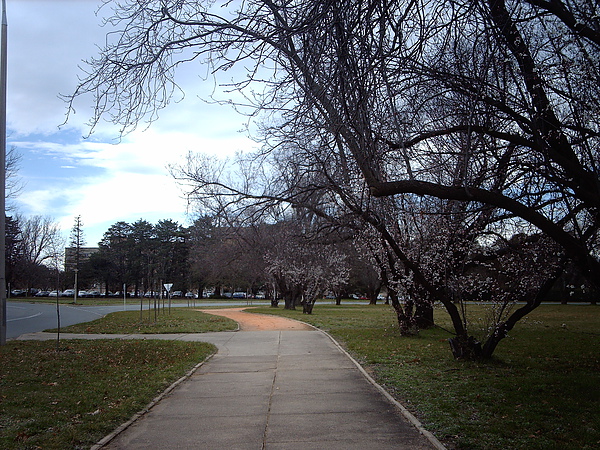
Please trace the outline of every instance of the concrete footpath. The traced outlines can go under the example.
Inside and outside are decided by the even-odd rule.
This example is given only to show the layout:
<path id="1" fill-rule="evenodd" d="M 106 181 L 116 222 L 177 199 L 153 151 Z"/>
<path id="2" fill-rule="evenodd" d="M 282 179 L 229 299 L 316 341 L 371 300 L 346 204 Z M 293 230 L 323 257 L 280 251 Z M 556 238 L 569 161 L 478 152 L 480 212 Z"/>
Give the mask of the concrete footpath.
<path id="1" fill-rule="evenodd" d="M 127 339 L 152 338 L 190 340 L 212 342 L 219 348 L 218 352 L 180 383 L 145 413 L 118 432 L 104 439 L 96 448 L 115 449 L 301 449 L 444 449 L 442 445 L 419 425 L 401 406 L 393 402 L 327 334 L 314 330 L 310 331 L 245 331 L 178 335 L 148 336 L 124 335 L 111 337 Z M 61 338 L 88 338 L 92 336 L 63 334 Z M 44 332 L 19 338 L 43 338 Z"/>

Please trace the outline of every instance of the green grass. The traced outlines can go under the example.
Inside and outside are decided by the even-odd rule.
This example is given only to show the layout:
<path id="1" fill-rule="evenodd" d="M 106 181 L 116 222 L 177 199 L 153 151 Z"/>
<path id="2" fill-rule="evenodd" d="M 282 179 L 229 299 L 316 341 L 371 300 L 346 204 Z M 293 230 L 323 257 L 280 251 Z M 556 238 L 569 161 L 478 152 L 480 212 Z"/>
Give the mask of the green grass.
<path id="1" fill-rule="evenodd" d="M 418 417 L 422 423 L 450 448 L 469 449 L 569 449 L 600 448 L 600 306 L 543 305 L 518 324 L 507 339 L 501 342 L 492 360 L 482 363 L 456 361 L 452 358 L 447 340 L 451 334 L 439 328 L 422 331 L 419 336 L 408 338 L 399 335 L 393 311 L 387 306 L 350 306 L 316 305 L 313 315 L 303 315 L 301 311 L 265 308 L 251 310 L 262 313 L 273 313 L 308 322 L 329 332 L 339 341 L 401 402 Z M 436 322 L 444 328 L 451 328 L 447 316 L 441 311 L 436 311 Z M 474 317 L 481 314 L 481 307 L 471 307 Z"/>
<path id="2" fill-rule="evenodd" d="M 55 341 L 12 341 L 0 348 L 0 449 L 80 449 L 89 447 L 146 406 L 158 394 L 193 367 L 215 351 L 212 344 L 146 340 L 132 341 L 101 340 L 97 341 L 61 341 L 62 348 L 57 353 Z"/>
<path id="3" fill-rule="evenodd" d="M 93 321 L 61 328 L 61 332 L 70 333 L 115 334 L 133 334 L 196 333 L 236 330 L 238 327 L 236 322 L 228 318 L 207 314 L 191 309 L 177 307 L 168 312 L 168 308 L 155 316 L 154 310 L 139 311 L 128 311 L 112 313 L 100 319 Z"/>
<path id="4" fill-rule="evenodd" d="M 441 328 L 422 331 L 419 336 L 408 338 L 399 336 L 393 312 L 388 306 L 317 305 L 312 316 L 303 315 L 300 311 L 265 308 L 251 310 L 263 313 L 274 313 L 311 323 L 331 333 L 395 396 L 450 448 L 469 449 L 567 449 L 600 448 L 600 307 L 567 305 L 542 306 L 522 321 L 498 347 L 494 359 L 486 363 L 460 362 L 452 358 L 447 341 L 449 334 Z M 46 448 L 67 449 L 88 447 L 143 407 L 158 393 L 213 350 L 212 346 L 189 343 L 162 341 L 63 341 L 60 353 L 54 350 L 55 342 L 10 342 L 0 350 L 0 449 Z M 231 320 L 183 308 L 173 308 L 170 315 L 161 313 L 155 325 L 153 313 L 144 310 L 141 322 L 139 311 L 115 313 L 97 321 L 61 330 L 79 332 L 156 333 L 213 331 L 217 327 L 233 328 Z M 436 310 L 436 321 L 442 327 L 449 328 L 448 316 Z M 481 308 L 472 307 L 474 317 L 481 314 Z"/>

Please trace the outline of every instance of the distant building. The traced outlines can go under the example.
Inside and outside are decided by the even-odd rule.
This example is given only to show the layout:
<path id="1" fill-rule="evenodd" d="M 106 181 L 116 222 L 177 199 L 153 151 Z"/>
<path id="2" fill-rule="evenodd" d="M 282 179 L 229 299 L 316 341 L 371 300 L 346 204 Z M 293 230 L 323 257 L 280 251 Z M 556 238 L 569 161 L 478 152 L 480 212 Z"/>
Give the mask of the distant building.
<path id="1" fill-rule="evenodd" d="M 65 271 L 71 271 L 75 269 L 77 260 L 76 256 L 77 248 L 75 247 L 66 247 L 65 250 Z M 81 267 L 81 264 L 89 259 L 91 255 L 99 251 L 99 247 L 79 247 L 79 263 Z"/>

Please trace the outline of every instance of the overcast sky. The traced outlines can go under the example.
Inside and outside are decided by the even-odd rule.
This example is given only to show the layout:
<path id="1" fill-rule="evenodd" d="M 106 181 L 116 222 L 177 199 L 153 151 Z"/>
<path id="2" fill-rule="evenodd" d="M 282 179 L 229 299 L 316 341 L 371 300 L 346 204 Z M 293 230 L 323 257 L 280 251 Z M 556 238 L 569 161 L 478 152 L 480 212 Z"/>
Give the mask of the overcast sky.
<path id="1" fill-rule="evenodd" d="M 58 127 L 64 122 L 66 106 L 58 95 L 71 93 L 75 89 L 81 61 L 96 55 L 107 30 L 101 27 L 101 16 L 110 13 L 105 7 L 96 15 L 100 2 L 95 0 L 6 0 L 8 21 L 7 147 L 14 146 L 23 157 L 18 174 L 25 186 L 15 203 L 17 212 L 27 216 L 37 215 L 50 216 L 63 227 L 65 237 L 69 234 L 76 216 L 81 215 L 85 239 L 89 246 L 95 246 L 109 226 L 119 221 L 134 222 L 141 218 L 153 223 L 161 219 L 172 219 L 186 225 L 186 204 L 178 187 L 166 170 L 167 164 L 177 162 L 190 151 L 207 152 L 222 156 L 252 148 L 253 143 L 240 132 L 246 119 L 224 106 L 208 105 L 197 97 L 211 91 L 213 87 L 191 72 L 180 72 L 186 94 L 185 100 L 170 106 L 161 112 L 159 120 L 146 130 L 133 132 L 116 145 L 116 130 L 107 124 L 98 128 L 91 138 L 85 140 L 91 105 L 80 105 L 65 127 Z"/>

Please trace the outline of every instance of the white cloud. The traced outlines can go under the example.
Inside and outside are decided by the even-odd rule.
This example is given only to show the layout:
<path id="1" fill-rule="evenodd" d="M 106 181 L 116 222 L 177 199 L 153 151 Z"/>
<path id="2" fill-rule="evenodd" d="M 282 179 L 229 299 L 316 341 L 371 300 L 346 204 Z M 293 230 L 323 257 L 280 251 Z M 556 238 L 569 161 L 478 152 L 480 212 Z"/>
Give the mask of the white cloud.
<path id="1" fill-rule="evenodd" d="M 169 218 L 184 223 L 187 205 L 180 189 L 168 172 L 167 165 L 181 162 L 188 151 L 210 152 L 217 149 L 222 154 L 231 154 L 252 144 L 241 135 L 232 134 L 229 139 L 206 138 L 200 135 L 193 135 L 182 132 L 158 133 L 151 128 L 143 132 L 136 132 L 128 136 L 120 144 L 112 144 L 82 140 L 77 143 L 60 144 L 55 142 L 17 142 L 18 147 L 24 148 L 46 160 L 58 160 L 62 174 L 47 173 L 35 174 L 28 181 L 25 191 L 16 202 L 30 214 L 50 215 L 58 220 L 64 230 L 69 230 L 75 216 L 81 215 L 85 226 L 93 229 L 91 240 L 95 244 L 110 225 L 119 221 L 133 222 L 141 217 L 151 222 Z M 45 187 L 39 189 L 35 187 L 41 185 Z M 61 164 L 64 160 L 70 164 Z"/>
<path id="2" fill-rule="evenodd" d="M 68 234 L 76 216 L 81 215 L 89 244 L 94 245 L 111 224 L 122 220 L 130 223 L 142 218 L 151 222 L 168 218 L 183 222 L 186 204 L 175 182 L 168 174 L 166 165 L 179 162 L 190 151 L 224 155 L 253 148 L 255 144 L 240 133 L 247 118 L 236 114 L 230 107 L 205 103 L 196 96 L 208 96 L 213 88 L 212 82 L 203 81 L 193 72 L 202 67 L 197 65 L 183 66 L 177 76 L 187 96 L 180 102 L 173 103 L 160 112 L 160 119 L 147 130 L 139 129 L 116 143 L 116 127 L 103 123 L 89 139 L 81 139 L 87 132 L 85 125 L 92 111 L 86 99 L 79 102 L 79 107 L 66 126 L 59 130 L 57 126 L 64 121 L 67 106 L 57 95 L 72 92 L 76 85 L 81 60 L 95 56 L 107 30 L 100 27 L 101 19 L 95 15 L 99 1 L 32 0 L 22 1 L 8 0 L 9 39 L 8 120 L 9 140 L 23 155 L 22 171 L 27 185 L 15 204 L 27 215 L 39 214 L 53 216 Z"/>
<path id="3" fill-rule="evenodd" d="M 100 18 L 95 15 L 99 1 L 52 1 L 45 0 L 9 1 L 7 3 L 8 27 L 8 78 L 7 115 L 9 128 L 20 134 L 47 132 L 54 132 L 64 119 L 65 104 L 57 95 L 71 92 L 77 83 L 77 67 L 83 59 L 93 55 L 96 50 L 95 43 L 101 43 L 106 30 L 100 27 Z"/>

